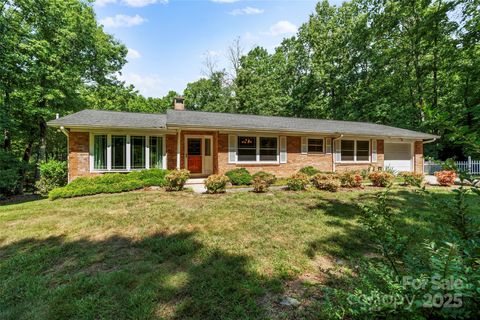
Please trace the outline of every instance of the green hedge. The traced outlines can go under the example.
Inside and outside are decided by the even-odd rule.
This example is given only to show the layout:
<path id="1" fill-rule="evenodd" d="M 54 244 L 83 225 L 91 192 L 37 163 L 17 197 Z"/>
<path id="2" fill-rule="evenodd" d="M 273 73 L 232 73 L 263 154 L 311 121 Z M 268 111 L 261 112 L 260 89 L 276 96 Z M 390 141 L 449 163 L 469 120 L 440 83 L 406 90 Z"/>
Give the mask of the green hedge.
<path id="1" fill-rule="evenodd" d="M 49 192 L 49 199 L 54 200 L 60 198 L 67 198 L 106 193 L 117 193 L 139 189 L 150 186 L 165 186 L 165 176 L 168 172 L 167 170 L 155 169 L 137 171 L 125 174 L 119 173 L 110 173 L 94 177 L 87 177 L 77 178 L 65 187 L 56 188 Z"/>

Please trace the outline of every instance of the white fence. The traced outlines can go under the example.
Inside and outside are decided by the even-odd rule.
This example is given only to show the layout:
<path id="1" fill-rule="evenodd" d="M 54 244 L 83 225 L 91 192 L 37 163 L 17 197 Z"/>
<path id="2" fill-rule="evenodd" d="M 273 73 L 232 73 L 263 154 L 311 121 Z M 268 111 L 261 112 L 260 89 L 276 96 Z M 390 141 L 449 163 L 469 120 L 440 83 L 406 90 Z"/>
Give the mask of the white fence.
<path id="1" fill-rule="evenodd" d="M 480 160 L 472 160 L 470 156 L 467 161 L 455 161 L 455 163 L 459 170 L 462 171 L 468 172 L 475 175 L 480 175 Z M 441 170 L 442 166 L 441 164 L 431 161 L 425 161 L 424 166 L 424 173 L 427 174 L 432 174 L 436 172 Z"/>

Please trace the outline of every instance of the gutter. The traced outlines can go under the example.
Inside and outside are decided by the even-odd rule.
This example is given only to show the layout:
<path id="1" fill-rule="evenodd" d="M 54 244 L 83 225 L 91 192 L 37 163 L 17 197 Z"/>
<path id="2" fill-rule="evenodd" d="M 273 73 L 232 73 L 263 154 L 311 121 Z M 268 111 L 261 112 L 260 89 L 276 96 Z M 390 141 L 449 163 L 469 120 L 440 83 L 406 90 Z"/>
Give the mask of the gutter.
<path id="1" fill-rule="evenodd" d="M 437 138 L 433 138 L 433 139 L 425 141 L 423 141 L 423 145 L 424 144 L 432 143 L 437 140 Z"/>
<path id="2" fill-rule="evenodd" d="M 69 135 L 69 132 L 62 126 L 60 126 L 59 128 L 59 132 L 60 131 L 66 135 L 68 139 Z"/>
<path id="3" fill-rule="evenodd" d="M 332 139 L 332 150 L 333 166 L 333 172 L 336 172 L 336 163 L 335 156 L 336 152 L 335 147 L 335 141 L 339 140 L 340 139 L 345 135 L 341 134 L 339 137 Z"/>

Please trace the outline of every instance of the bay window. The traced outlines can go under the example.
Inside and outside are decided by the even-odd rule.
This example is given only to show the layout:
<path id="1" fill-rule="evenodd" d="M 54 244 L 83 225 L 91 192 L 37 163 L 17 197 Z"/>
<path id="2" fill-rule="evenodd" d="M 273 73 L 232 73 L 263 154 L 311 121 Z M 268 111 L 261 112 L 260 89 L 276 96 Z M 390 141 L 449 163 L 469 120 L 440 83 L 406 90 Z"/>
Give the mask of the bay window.
<path id="1" fill-rule="evenodd" d="M 112 147 L 111 168 L 115 170 L 125 170 L 126 168 L 126 136 L 122 136 L 112 135 L 111 139 L 112 141 L 111 143 Z"/>
<path id="2" fill-rule="evenodd" d="M 341 162 L 368 162 L 370 159 L 370 140 L 341 140 L 341 151 L 340 149 L 341 157 Z"/>
<path id="3" fill-rule="evenodd" d="M 145 136 L 131 136 L 130 140 L 131 150 L 131 168 L 134 169 L 145 169 L 146 166 L 145 161 L 145 148 L 146 150 L 145 141 Z"/>
<path id="4" fill-rule="evenodd" d="M 158 168 L 162 169 L 164 167 L 163 150 L 164 148 L 163 137 L 159 136 L 125 135 L 97 134 L 91 134 L 90 165 L 91 171 L 120 171 L 139 170 L 149 168 Z"/>
<path id="5" fill-rule="evenodd" d="M 95 170 L 106 170 L 107 168 L 107 135 L 95 135 L 94 138 L 94 164 L 93 166 Z"/>
<path id="6" fill-rule="evenodd" d="M 150 168 L 156 168 L 160 169 L 163 168 L 163 139 L 160 137 L 152 137 L 154 136 L 150 137 Z"/>

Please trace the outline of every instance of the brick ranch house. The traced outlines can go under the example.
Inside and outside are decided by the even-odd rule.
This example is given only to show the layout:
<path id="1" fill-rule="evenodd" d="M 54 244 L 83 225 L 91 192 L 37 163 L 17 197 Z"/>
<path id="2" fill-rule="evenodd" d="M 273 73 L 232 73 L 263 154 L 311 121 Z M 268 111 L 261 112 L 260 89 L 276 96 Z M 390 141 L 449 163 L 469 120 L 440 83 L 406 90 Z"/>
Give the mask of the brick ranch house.
<path id="1" fill-rule="evenodd" d="M 390 167 L 398 171 L 408 171 L 423 172 L 423 144 L 436 140 L 438 136 L 399 128 L 369 123 L 281 117 L 189 111 L 184 110 L 183 99 L 177 98 L 174 102 L 174 108 L 163 114 L 155 114 L 85 110 L 50 121 L 48 125 L 59 129 L 68 136 L 68 155 L 69 181 L 82 176 L 89 176 L 112 172 L 124 172 L 152 168 L 172 169 L 183 168 L 190 170 L 193 176 L 207 176 L 214 173 L 224 173 L 230 169 L 245 167 L 251 172 L 264 171 L 273 173 L 280 177 L 288 176 L 302 168 L 310 165 L 324 171 L 341 171 L 357 169 Z"/>

